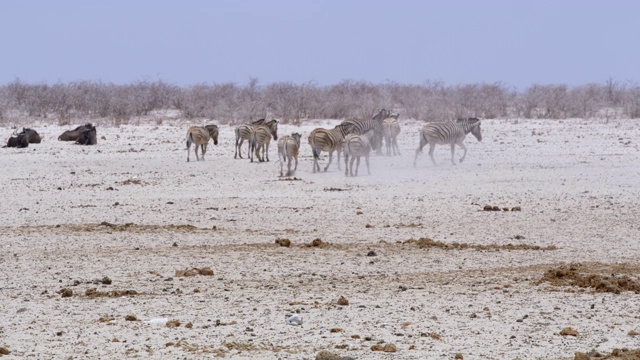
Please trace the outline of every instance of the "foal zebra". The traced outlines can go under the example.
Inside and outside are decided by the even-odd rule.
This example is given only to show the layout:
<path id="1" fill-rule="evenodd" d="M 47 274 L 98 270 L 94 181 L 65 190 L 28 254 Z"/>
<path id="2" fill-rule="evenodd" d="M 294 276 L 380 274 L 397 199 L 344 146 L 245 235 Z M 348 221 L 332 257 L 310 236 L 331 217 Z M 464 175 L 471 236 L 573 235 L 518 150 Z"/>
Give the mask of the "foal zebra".
<path id="1" fill-rule="evenodd" d="M 236 137 L 235 144 L 235 153 L 234 158 L 238 157 L 242 158 L 241 153 L 241 148 L 242 144 L 245 140 L 250 141 L 251 133 L 253 127 L 264 124 L 266 119 L 260 119 L 249 124 L 243 124 L 236 127 L 235 132 Z M 246 156 L 249 157 L 249 152 Z"/>
<path id="2" fill-rule="evenodd" d="M 418 154 L 422 152 L 422 148 L 428 143 L 430 145 L 429 154 L 434 165 L 437 165 L 433 156 L 433 152 L 436 144 L 444 145 L 448 143 L 451 147 L 451 162 L 455 166 L 454 158 L 455 146 L 456 144 L 464 150 L 464 154 L 460 159 L 461 164 L 466 157 L 467 149 L 463 142 L 466 135 L 471 132 L 478 141 L 482 141 L 481 128 L 481 121 L 477 118 L 469 118 L 465 119 L 459 119 L 455 122 L 450 122 L 430 123 L 425 125 L 420 132 L 420 144 L 415 153 L 414 164 L 415 168 Z"/>
<path id="3" fill-rule="evenodd" d="M 191 144 L 194 143 L 195 147 L 194 151 L 196 156 L 197 161 L 201 160 L 198 156 L 198 147 L 200 146 L 202 154 L 202 159 L 203 161 L 206 152 L 208 143 L 211 138 L 213 139 L 214 145 L 218 145 L 218 129 L 217 125 L 207 125 L 203 127 L 195 126 L 190 127 L 187 132 L 187 136 L 186 143 L 188 155 L 187 161 L 189 162 L 190 148 Z"/>
<path id="4" fill-rule="evenodd" d="M 340 171 L 340 157 L 342 149 L 342 142 L 345 137 L 351 130 L 351 125 L 347 124 L 340 124 L 331 129 L 317 128 L 312 131 L 308 138 L 308 141 L 312 149 L 314 159 L 313 172 L 320 171 L 320 167 L 318 161 L 321 152 L 324 151 L 329 153 L 329 161 L 324 169 L 325 173 L 332 161 L 333 152 L 337 150 L 338 162 L 338 168 Z"/>
<path id="5" fill-rule="evenodd" d="M 401 155 L 398 147 L 397 138 L 400 132 L 400 126 L 398 120 L 399 114 L 394 114 L 389 117 L 383 120 L 383 136 L 386 144 L 387 156 L 391 156 L 391 148 L 393 151 L 393 155 Z"/>
<path id="6" fill-rule="evenodd" d="M 293 133 L 291 136 L 287 136 L 281 137 L 278 143 L 278 150 L 279 158 L 281 163 L 280 176 L 283 177 L 283 171 L 284 163 L 287 162 L 287 176 L 291 176 L 297 170 L 298 160 L 298 153 L 299 151 L 301 134 L 297 133 Z M 292 159 L 295 159 L 295 163 L 294 172 L 291 171 L 291 165 Z"/>
<path id="7" fill-rule="evenodd" d="M 368 174 L 371 175 L 370 170 L 369 161 L 370 151 L 376 147 L 373 141 L 375 137 L 375 130 L 369 129 L 364 134 L 360 135 L 351 134 L 347 135 L 343 143 L 345 158 L 345 176 L 354 176 L 353 166 L 356 159 L 357 159 L 355 174 L 357 177 L 361 156 L 365 157 Z M 349 156 L 351 156 L 351 160 L 349 163 Z"/>
<path id="8" fill-rule="evenodd" d="M 265 161 L 269 161 L 268 154 L 268 149 L 271 139 L 278 140 L 277 131 L 277 120 L 272 120 L 263 125 L 259 125 L 252 127 L 251 136 L 249 144 L 250 156 L 251 162 L 253 162 L 253 153 L 255 150 L 255 154 L 259 162 Z M 259 153 L 260 149 L 262 149 L 262 158 Z"/>
<path id="9" fill-rule="evenodd" d="M 383 127 L 383 120 L 391 115 L 391 111 L 383 109 L 381 109 L 380 112 L 371 119 L 352 119 L 344 120 L 341 124 L 347 124 L 351 125 L 351 133 L 356 134 L 362 134 L 370 129 L 375 129 L 374 140 L 373 140 L 376 144 L 377 154 L 381 154 L 381 150 Z"/>

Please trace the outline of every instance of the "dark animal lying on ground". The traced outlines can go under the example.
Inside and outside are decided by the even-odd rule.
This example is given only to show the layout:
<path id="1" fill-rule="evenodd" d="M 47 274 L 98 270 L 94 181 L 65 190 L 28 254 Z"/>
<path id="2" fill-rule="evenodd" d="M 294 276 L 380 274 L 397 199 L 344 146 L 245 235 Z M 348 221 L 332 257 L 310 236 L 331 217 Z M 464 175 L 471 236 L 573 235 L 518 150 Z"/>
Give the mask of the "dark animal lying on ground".
<path id="1" fill-rule="evenodd" d="M 87 123 L 87 124 L 79 126 L 73 130 L 70 130 L 66 131 L 61 135 L 58 138 L 59 141 L 77 141 L 83 131 L 93 129 L 95 130 L 95 128 L 91 123 Z"/>
<path id="2" fill-rule="evenodd" d="M 76 141 L 77 144 L 86 145 L 96 145 L 97 143 L 97 137 L 96 128 L 90 124 L 87 124 L 92 126 L 89 128 L 85 128 L 80 134 L 77 140 Z"/>
<path id="3" fill-rule="evenodd" d="M 28 147 L 28 143 L 40 143 L 42 139 L 36 131 L 32 129 L 28 128 L 24 128 L 20 133 L 14 133 L 9 139 L 7 143 L 6 147 L 12 147 L 23 148 Z"/>
<path id="4" fill-rule="evenodd" d="M 23 133 L 20 133 L 19 135 L 13 136 L 10 137 L 5 147 L 9 147 L 24 148 L 28 147 L 29 143 L 27 135 Z"/>

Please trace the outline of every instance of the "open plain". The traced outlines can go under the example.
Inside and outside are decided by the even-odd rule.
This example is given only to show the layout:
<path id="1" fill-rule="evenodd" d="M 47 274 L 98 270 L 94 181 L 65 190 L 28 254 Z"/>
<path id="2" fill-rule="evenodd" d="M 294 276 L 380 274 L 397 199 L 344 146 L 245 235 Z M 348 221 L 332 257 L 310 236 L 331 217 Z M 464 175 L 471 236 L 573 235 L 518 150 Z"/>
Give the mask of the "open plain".
<path id="1" fill-rule="evenodd" d="M 233 158 L 233 126 L 220 125 L 220 145 L 210 144 L 205 160 L 186 162 L 185 135 L 188 124 L 98 126 L 98 146 L 82 146 L 55 140 L 67 127 L 33 125 L 45 139 L 24 149 L 0 149 L 0 181 L 3 197 L 0 208 L 0 345 L 13 357 L 69 359 L 144 358 L 198 359 L 216 357 L 239 359 L 314 359 L 321 350 L 356 359 L 453 359 L 458 353 L 465 359 L 574 359 L 574 352 L 609 354 L 616 348 L 640 349 L 640 125 L 632 120 L 562 120 L 483 120 L 483 142 L 467 136 L 468 155 L 464 163 L 452 167 L 447 146 L 436 146 L 437 167 L 432 165 L 425 148 L 415 169 L 412 164 L 421 122 L 401 120 L 400 157 L 372 156 L 370 177 L 363 162 L 358 177 L 344 177 L 344 159 L 338 171 L 335 161 L 326 173 L 312 173 L 312 156 L 306 139 L 313 127 L 332 127 L 337 121 L 314 121 L 300 126 L 280 125 L 279 134 L 302 133 L 299 169 L 292 178 L 280 178 L 276 144 L 271 142 L 268 164 Z M 302 326 L 285 325 L 287 315 L 300 314 Z M 4 140 L 14 130 L 0 127 Z M 484 211 L 485 205 L 497 206 L 501 211 Z"/>

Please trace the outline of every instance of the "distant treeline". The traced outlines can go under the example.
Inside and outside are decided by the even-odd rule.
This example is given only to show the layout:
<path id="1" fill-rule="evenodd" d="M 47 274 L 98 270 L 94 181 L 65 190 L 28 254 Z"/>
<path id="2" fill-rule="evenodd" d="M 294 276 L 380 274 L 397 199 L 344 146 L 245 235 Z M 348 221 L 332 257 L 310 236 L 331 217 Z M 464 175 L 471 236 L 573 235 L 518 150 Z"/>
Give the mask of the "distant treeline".
<path id="1" fill-rule="evenodd" d="M 362 81 L 346 80 L 334 85 L 322 86 L 312 82 L 301 84 L 281 82 L 262 85 L 252 77 L 245 86 L 234 83 L 204 84 L 181 87 L 162 81 L 140 81 L 123 85 L 93 81 L 47 84 L 27 84 L 18 79 L 0 87 L 0 122 L 12 121 L 16 117 L 26 117 L 33 120 L 49 119 L 60 124 L 96 119 L 109 119 L 118 123 L 125 123 L 134 118 L 169 109 L 185 118 L 210 118 L 222 124 L 244 122 L 266 117 L 280 119 L 285 122 L 296 122 L 313 119 L 369 118 L 380 108 L 389 108 L 401 113 L 401 117 L 430 121 L 439 121 L 464 117 L 497 118 L 540 118 L 551 119 L 574 118 L 640 118 L 640 85 L 633 83 L 621 83 L 610 79 L 601 84 L 589 84 L 577 86 L 557 85 L 533 85 L 521 92 L 503 83 L 450 85 L 435 81 L 427 81 L 419 85 L 413 85 L 390 82 L 379 84 Z"/>

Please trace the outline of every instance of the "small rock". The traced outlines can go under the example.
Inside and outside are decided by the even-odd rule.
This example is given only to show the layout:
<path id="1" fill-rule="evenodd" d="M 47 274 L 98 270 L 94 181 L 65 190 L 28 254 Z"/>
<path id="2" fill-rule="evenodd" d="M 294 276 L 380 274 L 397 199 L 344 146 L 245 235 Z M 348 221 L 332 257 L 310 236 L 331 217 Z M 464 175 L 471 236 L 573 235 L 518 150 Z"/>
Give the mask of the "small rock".
<path id="1" fill-rule="evenodd" d="M 483 208 L 484 211 L 493 211 L 493 206 L 489 205 L 485 205 Z"/>
<path id="2" fill-rule="evenodd" d="M 101 283 L 103 284 L 108 285 L 112 284 L 112 280 L 108 277 L 106 276 L 102 278 Z"/>
<path id="3" fill-rule="evenodd" d="M 292 242 L 288 239 L 284 238 L 277 238 L 275 241 L 275 243 L 279 244 L 282 247 L 290 247 L 291 243 Z"/>
<path id="4" fill-rule="evenodd" d="M 358 335 L 352 335 L 351 338 L 354 339 L 360 339 L 360 336 Z"/>
<path id="5" fill-rule="evenodd" d="M 575 330 L 574 331 L 571 327 L 567 327 L 563 329 L 562 329 L 559 334 L 562 336 L 572 336 L 576 337 L 580 334 Z"/>
<path id="6" fill-rule="evenodd" d="M 497 206 L 493 206 L 492 209 L 494 211 L 500 211 L 500 208 Z"/>
<path id="7" fill-rule="evenodd" d="M 383 351 L 384 347 L 380 344 L 376 344 L 374 345 L 373 345 L 369 348 L 373 351 Z"/>
<path id="8" fill-rule="evenodd" d="M 176 243 L 175 241 L 172 245 L 172 247 L 178 247 L 177 241 Z"/>
<path id="9" fill-rule="evenodd" d="M 10 354 L 10 351 L 5 347 L 0 347 L 0 355 L 6 355 Z"/>
<path id="10" fill-rule="evenodd" d="M 340 332 L 343 330 L 340 328 L 331 328 L 330 331 L 331 333 L 335 333 Z"/>
<path id="11" fill-rule="evenodd" d="M 189 323 L 185 324 L 185 327 L 190 329 L 193 328 L 193 324 L 191 322 L 187 322 Z"/>
<path id="12" fill-rule="evenodd" d="M 377 256 L 377 254 L 374 250 L 370 250 L 367 254 L 368 257 L 372 257 Z"/>
<path id="13" fill-rule="evenodd" d="M 574 356 L 574 360 L 590 360 L 590 358 L 586 353 L 580 352 L 575 352 Z"/>
<path id="14" fill-rule="evenodd" d="M 341 360 L 340 356 L 334 353 L 330 352 L 326 350 L 322 350 L 316 355 L 315 359 L 318 360 Z"/>
<path id="15" fill-rule="evenodd" d="M 180 321 L 178 320 L 170 320 L 166 322 L 166 327 L 172 328 L 181 326 L 180 325 Z"/>
<path id="16" fill-rule="evenodd" d="M 323 243 L 321 239 L 319 238 L 317 238 L 313 240 L 311 244 L 314 247 L 321 247 Z"/>
<path id="17" fill-rule="evenodd" d="M 341 306 L 345 306 L 349 305 L 349 301 L 343 296 L 339 296 L 341 297 L 337 300 L 337 304 Z"/>
<path id="18" fill-rule="evenodd" d="M 17 310 L 16 313 L 22 313 L 27 311 L 27 308 L 21 308 Z"/>
<path id="19" fill-rule="evenodd" d="M 57 332 L 56 333 L 57 336 L 62 336 L 63 334 L 63 332 L 61 331 L 59 331 Z"/>
<path id="20" fill-rule="evenodd" d="M 397 349 L 395 345 L 393 344 L 389 343 L 384 345 L 383 352 L 393 352 L 393 353 L 397 352 Z"/>
<path id="21" fill-rule="evenodd" d="M 630 330 L 627 335 L 630 336 L 636 336 L 640 335 L 640 333 L 634 330 Z"/>
<path id="22" fill-rule="evenodd" d="M 503 207 L 502 210 L 506 212 L 510 211 L 509 210 L 509 208 L 507 207 Z"/>
<path id="23" fill-rule="evenodd" d="M 454 359 L 464 360 L 462 359 L 464 359 L 462 354 L 460 353 L 456 353 L 454 357 Z"/>
<path id="24" fill-rule="evenodd" d="M 136 316 L 132 314 L 128 314 L 130 315 L 126 315 L 125 318 L 126 321 L 136 321 L 138 320 Z"/>
<path id="25" fill-rule="evenodd" d="M 512 207 L 511 211 L 521 211 L 521 207 L 519 206 L 515 206 L 517 207 Z"/>
<path id="26" fill-rule="evenodd" d="M 71 289 L 65 288 L 60 291 L 61 295 L 61 297 L 65 298 L 68 297 L 72 297 L 73 295 L 73 291 Z"/>
<path id="27" fill-rule="evenodd" d="M 111 342 L 117 343 L 115 342 L 119 342 L 121 341 L 117 338 L 113 338 Z"/>

